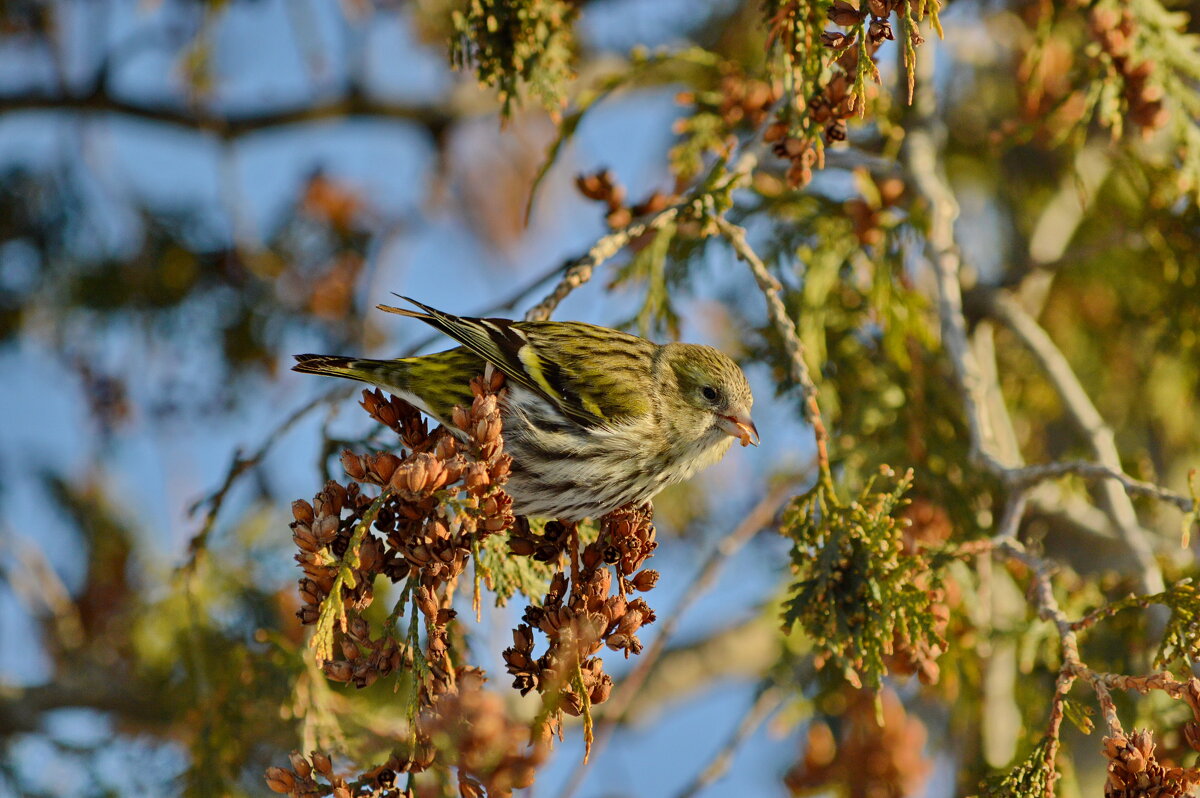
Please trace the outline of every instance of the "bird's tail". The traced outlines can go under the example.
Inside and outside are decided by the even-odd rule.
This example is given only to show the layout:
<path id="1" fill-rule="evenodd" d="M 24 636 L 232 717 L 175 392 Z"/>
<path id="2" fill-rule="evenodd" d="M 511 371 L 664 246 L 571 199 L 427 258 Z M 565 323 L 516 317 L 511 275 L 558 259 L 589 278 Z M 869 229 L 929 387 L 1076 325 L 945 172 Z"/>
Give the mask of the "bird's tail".
<path id="1" fill-rule="evenodd" d="M 408 384 L 409 368 L 404 360 L 386 360 L 366 359 L 329 355 L 301 354 L 294 356 L 297 362 L 292 369 L 297 372 L 337 376 L 392 388 L 403 388 Z"/>

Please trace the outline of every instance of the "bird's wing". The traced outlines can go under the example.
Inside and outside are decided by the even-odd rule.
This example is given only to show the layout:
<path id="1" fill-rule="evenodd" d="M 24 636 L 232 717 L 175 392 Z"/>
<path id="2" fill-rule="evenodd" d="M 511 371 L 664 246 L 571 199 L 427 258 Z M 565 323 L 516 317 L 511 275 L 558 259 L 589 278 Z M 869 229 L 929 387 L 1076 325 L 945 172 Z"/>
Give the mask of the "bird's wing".
<path id="1" fill-rule="evenodd" d="M 614 330 L 576 322 L 514 322 L 506 319 L 457 317 L 402 296 L 425 312 L 420 312 L 380 305 L 381 309 L 422 320 L 456 340 L 503 372 L 512 381 L 543 396 L 571 420 L 588 427 L 611 423 L 649 411 L 650 365 L 656 345 L 644 339 Z"/>
<path id="2" fill-rule="evenodd" d="M 651 413 L 653 385 L 651 372 L 657 345 L 645 339 L 609 328 L 577 322 L 522 322 L 516 324 L 529 341 L 529 350 L 524 359 L 536 363 L 538 372 L 563 398 L 564 402 L 599 423 L 608 424 Z"/>

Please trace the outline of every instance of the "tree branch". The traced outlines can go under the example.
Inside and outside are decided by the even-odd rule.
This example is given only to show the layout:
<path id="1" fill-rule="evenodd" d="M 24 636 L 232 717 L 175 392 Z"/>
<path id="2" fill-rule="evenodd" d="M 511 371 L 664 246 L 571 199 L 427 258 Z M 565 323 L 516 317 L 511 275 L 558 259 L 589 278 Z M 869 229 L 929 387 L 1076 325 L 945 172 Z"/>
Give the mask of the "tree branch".
<path id="1" fill-rule="evenodd" d="M 736 726 L 723 746 L 711 758 L 708 765 L 686 786 L 677 794 L 677 798 L 690 798 L 714 783 L 727 773 L 732 763 L 734 755 L 741 746 L 781 704 L 784 698 L 781 690 L 767 682 L 760 684 L 754 700 Z"/>
<path id="2" fill-rule="evenodd" d="M 1002 293 L 996 292 L 989 306 L 997 318 L 1008 326 L 1034 355 L 1050 380 L 1068 412 L 1086 438 L 1101 467 L 1115 473 L 1122 473 L 1120 457 L 1112 430 L 1106 424 L 1064 356 L 1042 327 L 1019 306 L 1016 301 Z M 1140 524 L 1124 483 L 1103 478 L 1100 486 L 1105 503 L 1117 526 L 1119 534 L 1136 560 L 1144 592 L 1157 593 L 1163 591 L 1163 580 L 1146 532 Z M 1108 476 L 1091 469 L 1092 477 Z"/>
<path id="3" fill-rule="evenodd" d="M 790 375 L 793 381 L 799 385 L 803 393 L 806 419 L 813 427 L 816 442 L 819 478 L 829 490 L 833 490 L 828 451 L 828 434 L 821 416 L 818 403 L 818 390 L 811 376 L 807 365 L 804 346 L 797 334 L 795 324 L 788 315 L 781 297 L 782 287 L 747 241 L 745 229 L 719 216 L 715 220 L 719 230 L 733 248 L 739 259 L 747 263 L 767 303 L 768 315 L 772 324 L 780 336 L 789 359 Z"/>
<path id="4" fill-rule="evenodd" d="M 672 206 L 645 220 L 625 226 L 602 237 L 583 255 L 567 262 L 561 268 L 564 274 L 549 295 L 525 313 L 525 321 L 547 321 L 560 303 L 574 290 L 590 280 L 595 269 L 618 253 L 633 240 L 652 230 L 657 230 L 674 221 L 690 202 Z"/>
<path id="5" fill-rule="evenodd" d="M 0 95 L 0 114 L 31 110 L 72 112 L 88 114 L 118 114 L 214 134 L 224 139 L 233 139 L 266 129 L 354 116 L 380 117 L 411 122 L 426 128 L 436 139 L 459 117 L 468 111 L 443 105 L 391 103 L 368 96 L 357 88 L 351 88 L 346 94 L 325 102 L 280 110 L 220 112 L 210 109 L 191 109 L 181 105 L 141 103 L 114 96 L 101 82 L 87 94 L 58 95 L 35 92 Z"/>
<path id="6" fill-rule="evenodd" d="M 1076 475 L 1089 480 L 1116 480 L 1129 495 L 1151 498 L 1174 506 L 1186 513 L 1192 512 L 1196 505 L 1192 499 L 1152 483 L 1135 479 L 1122 471 L 1102 463 L 1074 460 L 1027 466 L 1008 470 L 1005 476 L 1008 484 L 1014 487 L 1025 487 L 1067 475 Z"/>

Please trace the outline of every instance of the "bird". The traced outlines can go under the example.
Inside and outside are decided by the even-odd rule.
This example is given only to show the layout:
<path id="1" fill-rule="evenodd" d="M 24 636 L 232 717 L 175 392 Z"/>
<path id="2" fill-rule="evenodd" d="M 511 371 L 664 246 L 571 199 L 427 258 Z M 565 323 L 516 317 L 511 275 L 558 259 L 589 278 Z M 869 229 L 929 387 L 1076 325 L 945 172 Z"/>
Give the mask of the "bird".
<path id="1" fill-rule="evenodd" d="M 490 365 L 505 375 L 508 389 L 500 404 L 504 446 L 513 461 L 505 489 L 513 499 L 513 513 L 571 522 L 600 517 L 624 505 L 648 503 L 664 486 L 683 481 L 721 459 L 735 440 L 757 446 L 761 440 L 750 414 L 754 398 L 743 370 L 728 356 L 712 346 L 673 342 L 662 345 L 629 333 L 581 322 L 531 321 L 456 316 L 402 296 L 418 310 L 379 305 L 381 310 L 421 320 L 461 345 L 435 354 L 388 360 L 310 354 L 296 355 L 294 371 L 347 378 L 378 386 L 411 404 L 462 437 L 452 422 L 454 406 L 469 407 L 473 398 L 468 382 Z"/>

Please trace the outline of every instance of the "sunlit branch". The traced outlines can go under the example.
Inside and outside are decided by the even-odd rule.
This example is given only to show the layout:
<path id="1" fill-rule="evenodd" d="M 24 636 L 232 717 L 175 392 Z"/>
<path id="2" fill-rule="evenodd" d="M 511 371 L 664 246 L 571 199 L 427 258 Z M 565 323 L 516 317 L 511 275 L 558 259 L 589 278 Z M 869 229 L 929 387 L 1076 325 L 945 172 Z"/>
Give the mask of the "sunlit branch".
<path id="1" fill-rule="evenodd" d="M 1109 734 L 1115 738 L 1122 730 L 1109 689 L 1114 684 L 1146 686 L 1162 675 L 1114 680 L 1089 668 L 1079 657 L 1078 631 L 1085 625 L 1071 621 L 1057 603 L 1051 578 L 1055 566 L 1028 550 L 1017 537 L 1029 488 L 1041 481 L 1071 473 L 1105 479 L 1110 510 L 1130 551 L 1134 554 L 1143 591 L 1156 594 L 1162 590 L 1163 580 L 1125 490 L 1142 492 L 1184 508 L 1183 498 L 1124 476 L 1111 434 L 1065 359 L 1038 324 L 1010 300 L 1001 299 L 993 303 L 997 316 L 1010 326 L 1039 359 L 1064 402 L 1089 439 L 1099 464 L 1067 463 L 1021 467 L 1019 452 L 1013 465 L 998 457 L 983 371 L 969 343 L 959 275 L 963 264 L 953 231 L 958 208 L 952 188 L 940 166 L 940 128 L 936 116 L 936 100 L 932 81 L 921 79 L 906 135 L 904 160 L 908 173 L 930 208 L 926 247 L 938 288 L 938 308 L 944 347 L 951 361 L 969 426 L 971 458 L 1005 482 L 1012 492 L 990 544 L 997 555 L 1025 566 L 1030 574 L 1029 597 L 1039 617 L 1055 625 L 1061 661 L 1046 732 L 1050 743 L 1046 750 L 1047 796 L 1052 795 L 1064 699 L 1076 679 L 1084 679 L 1092 688 L 1099 702 Z M 928 73 L 933 69 L 929 51 L 921 53 L 922 68 Z M 999 412 L 1008 413 L 1001 401 Z"/>
<path id="2" fill-rule="evenodd" d="M 1064 356 L 1042 327 L 1011 298 L 997 293 L 991 305 L 995 315 L 1009 327 L 1032 352 L 1050 380 L 1069 414 L 1085 436 L 1100 465 L 1119 472 L 1121 468 L 1120 457 L 1112 431 L 1104 421 Z M 1123 540 L 1136 559 L 1141 572 L 1144 591 L 1154 593 L 1162 591 L 1163 582 L 1145 531 L 1139 524 L 1130 498 L 1121 485 L 1106 479 L 1101 482 L 1101 489 Z"/>
<path id="3" fill-rule="evenodd" d="M 818 390 L 811 376 L 807 365 L 804 346 L 796 332 L 795 322 L 789 317 L 781 296 L 782 287 L 747 241 L 745 229 L 717 216 L 716 223 L 723 236 L 727 239 L 739 258 L 747 263 L 767 304 L 768 314 L 774 328 L 780 336 L 789 359 L 789 366 L 791 379 L 800 386 L 804 396 L 806 420 L 813 426 L 821 481 L 828 487 L 832 487 L 828 450 L 828 435 L 821 416 L 818 403 Z"/>
<path id="4" fill-rule="evenodd" d="M 962 265 L 953 227 L 959 210 L 953 192 L 939 164 L 938 124 L 936 120 L 936 99 L 931 81 L 920 81 L 905 148 L 905 162 L 910 175 L 930 207 L 930 222 L 927 238 L 928 251 L 938 288 L 938 307 L 944 345 L 955 371 L 970 431 L 972 457 L 992 473 L 1008 482 L 1017 473 L 1026 481 L 1032 473 L 1014 464 L 1006 464 L 996 454 L 992 422 L 988 417 L 983 373 L 968 342 L 959 275 Z M 1020 335 L 1042 361 L 1060 395 L 1087 432 L 1102 465 L 1120 471 L 1120 462 L 1110 435 L 1067 363 L 1042 329 L 1029 319 L 1036 331 L 1012 310 L 1013 303 L 995 302 L 1011 325 L 1015 319 L 1021 323 Z M 1143 590 L 1153 593 L 1162 591 L 1163 581 L 1144 531 L 1138 524 L 1128 497 L 1109 481 L 1114 490 L 1106 490 L 1106 498 L 1123 539 L 1136 561 Z M 931 55 L 923 51 L 921 61 L 928 61 Z M 1044 478 L 1051 478 L 1052 472 L 1044 472 Z"/>
<path id="5" fill-rule="evenodd" d="M 602 237 L 583 255 L 566 263 L 561 268 L 563 275 L 550 294 L 525 314 L 525 321 L 541 321 L 548 320 L 556 308 L 570 293 L 590 280 L 596 268 L 616 255 L 633 240 L 649 231 L 659 229 L 674 221 L 686 204 L 681 204 L 667 208 L 647 220 L 633 223 Z"/>
<path id="6" fill-rule="evenodd" d="M 1074 461 L 1062 461 L 1007 470 L 1004 476 L 1011 487 L 1026 487 L 1072 474 L 1088 480 L 1116 480 L 1128 494 L 1154 499 L 1175 506 L 1184 512 L 1191 512 L 1195 505 L 1192 499 L 1153 483 L 1135 479 L 1122 471 L 1101 463 L 1078 460 Z"/>

